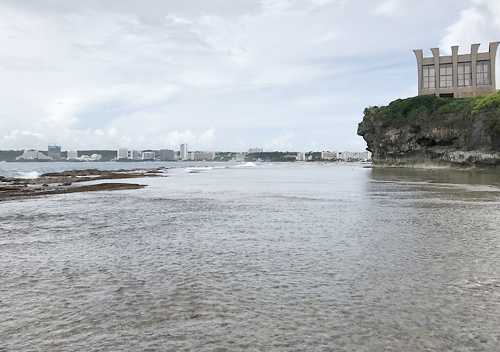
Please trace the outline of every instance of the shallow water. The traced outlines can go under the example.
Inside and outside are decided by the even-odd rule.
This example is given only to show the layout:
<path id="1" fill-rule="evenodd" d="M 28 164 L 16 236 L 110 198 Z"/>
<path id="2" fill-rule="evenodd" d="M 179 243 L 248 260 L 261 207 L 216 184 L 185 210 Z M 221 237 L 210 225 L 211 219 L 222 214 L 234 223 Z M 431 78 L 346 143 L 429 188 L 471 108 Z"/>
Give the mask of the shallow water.
<path id="1" fill-rule="evenodd" d="M 167 177 L 130 180 L 149 185 L 141 190 L 59 195 L 45 198 L 0 203 L 0 351 L 138 351 L 500 351 L 500 176 L 493 174 L 466 171 L 371 169 L 356 165 L 310 164 L 224 164 L 216 166 L 170 169 Z"/>

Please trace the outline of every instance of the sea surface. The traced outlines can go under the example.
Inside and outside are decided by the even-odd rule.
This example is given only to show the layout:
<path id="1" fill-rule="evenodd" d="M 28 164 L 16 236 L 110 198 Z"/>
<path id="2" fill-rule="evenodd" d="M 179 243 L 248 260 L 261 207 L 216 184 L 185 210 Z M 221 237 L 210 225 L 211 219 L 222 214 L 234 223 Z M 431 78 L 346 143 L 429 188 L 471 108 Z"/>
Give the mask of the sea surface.
<path id="1" fill-rule="evenodd" d="M 150 167 L 168 166 L 162 177 L 123 180 L 148 186 L 139 190 L 67 194 L 0 202 L 0 351 L 422 351 L 500 351 L 500 174 L 476 171 L 381 169 L 352 164 L 270 163 L 152 163 Z M 149 167 L 146 163 L 0 163 L 0 176 L 35 175 L 61 168 L 120 168 Z"/>

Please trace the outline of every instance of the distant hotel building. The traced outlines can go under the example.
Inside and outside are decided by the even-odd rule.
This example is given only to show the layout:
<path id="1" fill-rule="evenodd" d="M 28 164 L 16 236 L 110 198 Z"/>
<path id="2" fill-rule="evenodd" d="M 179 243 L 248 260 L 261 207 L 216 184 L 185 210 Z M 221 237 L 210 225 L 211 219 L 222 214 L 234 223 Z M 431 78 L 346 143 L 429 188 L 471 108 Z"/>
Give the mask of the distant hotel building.
<path id="1" fill-rule="evenodd" d="M 248 151 L 248 153 L 262 153 L 263 151 L 263 149 L 261 148 L 250 148 Z"/>
<path id="2" fill-rule="evenodd" d="M 48 148 L 48 156 L 54 160 L 60 160 L 61 158 L 61 146 L 51 145 L 49 145 Z"/>
<path id="3" fill-rule="evenodd" d="M 188 160 L 188 148 L 187 143 L 184 143 L 180 145 L 180 156 L 181 160 Z"/>
<path id="4" fill-rule="evenodd" d="M 196 161 L 212 160 L 215 159 L 215 152 L 192 152 L 190 153 L 189 154 L 189 160 Z"/>
<path id="5" fill-rule="evenodd" d="M 128 155 L 128 149 L 126 148 L 119 148 L 117 151 L 117 159 L 127 159 Z"/>
<path id="6" fill-rule="evenodd" d="M 489 52 L 478 53 L 479 44 L 472 44 L 470 54 L 458 55 L 458 46 L 452 46 L 452 56 L 439 56 L 439 48 L 431 48 L 433 57 L 424 58 L 422 49 L 414 50 L 416 56 L 418 68 L 418 95 L 433 94 L 442 97 L 454 97 L 458 98 L 471 97 L 478 95 L 487 95 L 496 92 L 495 73 L 495 65 L 497 48 L 500 42 L 493 42 L 489 44 Z"/>
<path id="7" fill-rule="evenodd" d="M 67 160 L 74 160 L 78 159 L 78 152 L 76 151 L 68 151 L 67 154 Z"/>
<path id="8" fill-rule="evenodd" d="M 326 160 L 336 160 L 340 159 L 340 153 L 335 151 L 331 152 L 321 152 L 321 159 Z"/>
<path id="9" fill-rule="evenodd" d="M 306 153 L 304 152 L 298 152 L 296 156 L 296 161 L 306 161 Z"/>
<path id="10" fill-rule="evenodd" d="M 53 160 L 52 158 L 45 155 L 41 152 L 34 150 L 25 150 L 21 156 L 16 157 L 16 160 Z"/>
<path id="11" fill-rule="evenodd" d="M 341 159 L 344 160 L 360 160 L 364 161 L 371 160 L 371 157 L 372 153 L 368 151 L 360 152 L 350 152 L 346 151 L 341 153 Z"/>
<path id="12" fill-rule="evenodd" d="M 147 151 L 143 152 L 142 153 L 142 160 L 155 160 L 156 156 L 156 153 L 153 151 Z"/>
<path id="13" fill-rule="evenodd" d="M 131 160 L 140 160 L 141 158 L 141 154 L 139 150 L 129 150 L 128 153 L 127 158 Z"/>
<path id="14" fill-rule="evenodd" d="M 163 149 L 159 151 L 160 160 L 163 161 L 170 161 L 174 160 L 174 151 L 172 150 L 167 149 Z"/>

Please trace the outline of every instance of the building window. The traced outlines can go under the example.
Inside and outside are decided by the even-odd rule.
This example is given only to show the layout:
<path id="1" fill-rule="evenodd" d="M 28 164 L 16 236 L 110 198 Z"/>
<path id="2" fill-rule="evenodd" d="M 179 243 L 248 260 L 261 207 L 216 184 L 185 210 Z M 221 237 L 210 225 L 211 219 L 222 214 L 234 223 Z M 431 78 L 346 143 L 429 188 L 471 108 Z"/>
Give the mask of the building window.
<path id="1" fill-rule="evenodd" d="M 471 62 L 461 62 L 463 63 L 458 63 L 458 86 L 462 87 L 465 86 L 470 86 L 473 84 L 472 83 Z"/>
<path id="2" fill-rule="evenodd" d="M 484 61 L 477 61 L 477 66 L 476 64 L 477 70 L 477 85 L 490 85 L 491 83 L 490 66 L 490 62 L 491 61 L 488 60 Z"/>
<path id="3" fill-rule="evenodd" d="M 433 65 L 425 65 L 421 67 L 423 71 L 422 74 L 422 88 L 435 88 L 435 66 Z"/>
<path id="4" fill-rule="evenodd" d="M 451 64 L 440 64 L 440 88 L 453 87 L 453 65 Z"/>

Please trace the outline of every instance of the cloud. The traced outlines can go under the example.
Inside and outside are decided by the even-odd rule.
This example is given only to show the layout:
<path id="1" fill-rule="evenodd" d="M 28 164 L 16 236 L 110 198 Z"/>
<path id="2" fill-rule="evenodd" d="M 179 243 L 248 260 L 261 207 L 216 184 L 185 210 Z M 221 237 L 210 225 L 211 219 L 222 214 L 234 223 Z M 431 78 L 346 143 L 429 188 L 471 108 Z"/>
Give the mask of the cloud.
<path id="1" fill-rule="evenodd" d="M 459 20 L 447 28 L 447 34 L 441 41 L 440 45 L 445 53 L 451 53 L 450 47 L 459 43 L 468 43 L 472 44 L 476 43 L 479 38 L 483 36 L 483 32 L 486 26 L 485 27 L 486 16 L 477 8 L 473 7 L 460 12 L 460 16 Z"/>
<path id="2" fill-rule="evenodd" d="M 176 131 L 171 132 L 164 138 L 164 142 L 169 146 L 173 148 L 179 148 L 177 147 L 181 145 L 179 144 L 187 143 L 191 144 L 196 142 L 196 136 L 190 131 L 192 130 L 186 130 L 184 133 Z"/>
<path id="3" fill-rule="evenodd" d="M 0 67 L 7 69 L 11 69 L 15 71 L 25 72 L 32 71 L 49 71 L 56 69 L 43 60 L 35 58 L 30 58 L 7 56 L 2 56 L 0 59 Z"/>
<path id="4" fill-rule="evenodd" d="M 186 143 L 189 145 L 190 149 L 195 148 L 204 147 L 208 147 L 212 146 L 216 139 L 215 134 L 215 129 L 212 128 L 202 133 L 197 137 L 191 130 L 187 130 L 184 132 L 173 131 L 168 133 L 166 137 L 162 140 L 165 144 L 172 148 L 178 149 L 181 144 Z"/>
<path id="5" fill-rule="evenodd" d="M 500 2 L 491 0 L 376 0 L 234 0 L 150 1 L 147 6 L 137 1 L 3 0 L 0 6 L 0 122 L 2 131 L 21 131 L 0 140 L 0 148 L 46 147 L 47 142 L 56 142 L 66 149 L 95 149 L 128 146 L 136 149 L 169 147 L 176 149 L 185 142 L 195 149 L 232 150 L 242 147 L 241 140 L 273 149 L 292 149 L 293 145 L 314 147 L 310 141 L 329 150 L 347 149 L 347 140 L 363 140 L 355 134 L 364 108 L 371 105 L 379 105 L 417 93 L 415 65 L 412 49 L 434 47 L 441 42 L 443 49 L 456 44 L 468 47 L 473 43 L 497 40 L 500 27 Z M 31 131 L 32 135 L 22 135 L 22 131 Z"/>
<path id="6" fill-rule="evenodd" d="M 474 0 L 468 8 L 462 9 L 459 13 L 459 19 L 446 28 L 446 34 L 441 40 L 440 45 L 445 53 L 451 54 L 450 47 L 454 45 L 462 45 L 461 51 L 466 52 L 470 52 L 470 44 L 481 43 L 483 44 L 479 51 L 488 51 L 487 44 L 490 42 L 499 40 L 498 33 L 500 29 L 500 2 L 493 0 Z"/>
<path id="7" fill-rule="evenodd" d="M 309 144 L 304 147 L 304 150 L 307 151 L 316 151 L 318 146 L 317 142 L 315 141 L 311 141 Z"/>
<path id="8" fill-rule="evenodd" d="M 28 149 L 35 148 L 41 144 L 45 144 L 44 139 L 44 135 L 40 133 L 36 133 L 28 130 L 20 130 L 16 129 L 9 134 L 3 136 L 3 139 L 0 139 L 0 145 L 4 149 L 14 149 L 18 145 L 23 145 L 23 148 L 18 149 Z"/>
<path id="9" fill-rule="evenodd" d="M 294 147 L 291 141 L 295 136 L 295 133 L 288 131 L 289 132 L 279 133 L 281 134 L 277 137 L 269 141 L 265 141 L 265 150 L 282 151 L 290 150 Z"/>
<path id="10" fill-rule="evenodd" d="M 206 146 L 210 146 L 214 143 L 216 139 L 215 135 L 215 131 L 212 127 L 212 129 L 206 131 L 202 134 L 200 136 L 197 141 L 197 143 L 204 147 Z"/>
<path id="11" fill-rule="evenodd" d="M 118 131 L 116 131 L 118 130 L 114 128 L 110 128 L 108 131 L 108 136 L 111 137 L 112 137 L 116 136 Z M 99 135 L 101 134 L 96 134 Z"/>
<path id="12" fill-rule="evenodd" d="M 377 15 L 381 15 L 391 17 L 399 16 L 403 14 L 405 12 L 404 8 L 400 2 L 400 0 L 386 0 L 384 1 L 383 1 L 376 7 L 375 12 Z"/>

